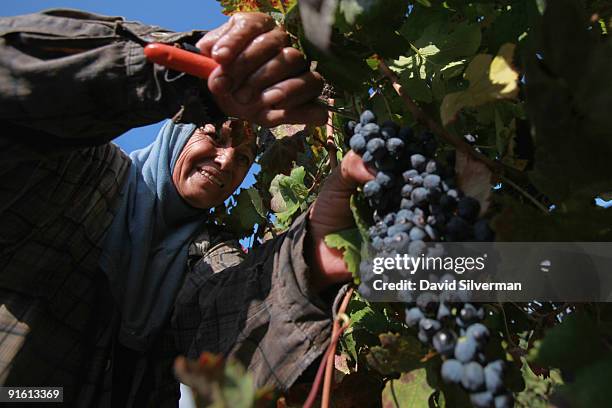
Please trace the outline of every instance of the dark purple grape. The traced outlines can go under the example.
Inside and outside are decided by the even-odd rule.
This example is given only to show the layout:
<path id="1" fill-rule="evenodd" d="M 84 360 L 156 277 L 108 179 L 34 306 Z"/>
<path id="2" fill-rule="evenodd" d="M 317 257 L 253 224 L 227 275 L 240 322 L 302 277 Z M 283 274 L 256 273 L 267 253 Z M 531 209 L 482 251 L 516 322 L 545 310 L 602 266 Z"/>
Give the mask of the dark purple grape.
<path id="1" fill-rule="evenodd" d="M 419 325 L 419 329 L 426 333 L 428 337 L 429 338 L 430 338 L 437 332 L 441 329 L 441 325 L 440 322 L 434 319 L 426 318 L 424 318 L 420 320 Z"/>
<path id="2" fill-rule="evenodd" d="M 402 152 L 404 148 L 404 143 L 400 138 L 396 138 L 395 137 L 388 139 L 386 142 L 386 146 L 388 151 L 392 156 L 399 157 Z"/>
<path id="3" fill-rule="evenodd" d="M 379 136 L 379 131 L 380 129 L 377 124 L 373 123 L 368 123 L 362 127 L 360 133 L 365 137 L 366 141 L 368 141 L 374 138 L 378 138 Z"/>
<path id="4" fill-rule="evenodd" d="M 430 313 L 435 311 L 437 303 L 437 295 L 432 292 L 423 292 L 418 295 L 416 301 L 416 305 L 425 313 Z M 415 242 L 420 242 L 418 241 L 412 241 Z"/>
<path id="5" fill-rule="evenodd" d="M 349 137 L 353 135 L 355 127 L 357 124 L 355 121 L 351 120 L 349 120 L 349 121 L 345 123 L 344 128 L 345 135 L 349 136 Z"/>
<path id="6" fill-rule="evenodd" d="M 364 194 L 367 198 L 373 197 L 381 193 L 382 189 L 379 183 L 374 180 L 371 180 L 366 183 L 363 188 Z"/>
<path id="7" fill-rule="evenodd" d="M 485 383 L 487 390 L 491 391 L 492 393 L 496 394 L 500 392 L 504 389 L 504 385 L 502 375 L 502 373 L 488 366 L 484 368 Z"/>
<path id="8" fill-rule="evenodd" d="M 505 369 L 505 364 L 503 360 L 496 360 L 494 361 L 489 363 L 487 366 L 490 370 L 493 370 L 500 373 L 503 373 Z"/>
<path id="9" fill-rule="evenodd" d="M 370 110 L 366 110 L 361 113 L 360 118 L 360 123 L 363 125 L 374 122 L 376 121 L 376 117 L 374 113 Z"/>
<path id="10" fill-rule="evenodd" d="M 470 401 L 474 408 L 491 408 L 494 401 L 494 397 L 492 393 L 488 391 L 481 392 L 475 393 L 470 394 Z"/>
<path id="11" fill-rule="evenodd" d="M 412 191 L 411 195 L 411 199 L 415 205 L 419 206 L 422 205 L 426 204 L 429 196 L 429 194 L 428 190 L 423 187 L 417 187 Z"/>
<path id="12" fill-rule="evenodd" d="M 420 172 L 423 170 L 426 164 L 427 160 L 423 155 L 419 154 L 413 154 L 410 158 L 410 160 L 412 167 Z"/>
<path id="13" fill-rule="evenodd" d="M 482 345 L 486 343 L 489 339 L 490 333 L 488 329 L 484 324 L 480 323 L 474 323 L 468 327 L 466 331 L 466 335 L 475 339 L 478 343 Z"/>
<path id="14" fill-rule="evenodd" d="M 480 211 L 480 203 L 475 199 L 471 197 L 467 196 L 460 199 L 457 206 L 457 214 L 464 219 L 471 222 L 475 221 Z"/>
<path id="15" fill-rule="evenodd" d="M 482 309 L 478 309 L 470 303 L 466 303 L 460 311 L 458 317 L 461 321 L 463 323 L 463 327 L 467 327 L 467 326 L 477 322 L 478 320 L 482 320 L 484 317 L 484 312 Z"/>
<path id="16" fill-rule="evenodd" d="M 391 187 L 392 187 L 394 181 L 393 178 L 393 174 L 387 173 L 388 172 L 379 171 L 376 175 L 376 180 L 383 188 L 387 189 Z"/>
<path id="17" fill-rule="evenodd" d="M 415 226 L 410 229 L 409 236 L 412 241 L 423 240 L 425 239 L 427 235 L 426 234 L 424 230 L 416 226 Z"/>
<path id="18" fill-rule="evenodd" d="M 417 170 L 411 169 L 412 170 L 408 170 L 403 173 L 402 172 L 402 177 L 405 183 L 410 183 L 412 178 L 419 175 L 419 173 Z"/>
<path id="19" fill-rule="evenodd" d="M 366 148 L 368 152 L 373 155 L 375 159 L 379 160 L 383 158 L 385 154 L 385 142 L 380 138 L 371 138 L 367 143 Z"/>
<path id="20" fill-rule="evenodd" d="M 462 337 L 457 341 L 454 352 L 456 359 L 464 363 L 467 363 L 474 360 L 477 352 L 478 346 L 476 342 L 473 338 L 467 337 Z"/>
<path id="21" fill-rule="evenodd" d="M 384 216 L 383 220 L 382 220 L 384 224 L 388 226 L 393 226 L 391 225 L 395 224 L 395 217 L 396 219 L 395 213 L 389 213 Z"/>
<path id="22" fill-rule="evenodd" d="M 420 320 L 424 318 L 424 315 L 422 311 L 417 307 L 412 307 L 414 308 L 411 308 L 406 311 L 405 320 L 406 324 L 410 327 L 414 327 L 418 325 L 420 321 Z"/>
<path id="23" fill-rule="evenodd" d="M 423 185 L 424 187 L 429 189 L 438 188 L 440 184 L 441 180 L 439 176 L 434 174 L 429 174 L 424 178 Z"/>
<path id="24" fill-rule="evenodd" d="M 377 236 L 371 239 L 371 244 L 373 248 L 377 251 L 378 251 L 382 250 L 383 246 L 383 238 Z"/>
<path id="25" fill-rule="evenodd" d="M 366 142 L 364 137 L 360 134 L 356 134 L 351 138 L 349 143 L 352 150 L 361 155 L 366 149 Z"/>
<path id="26" fill-rule="evenodd" d="M 442 355 L 449 357 L 451 357 L 453 354 L 456 341 L 456 335 L 454 331 L 447 329 L 443 329 L 434 334 L 432 341 L 433 346 L 436 351 Z"/>
<path id="27" fill-rule="evenodd" d="M 374 162 L 374 157 L 367 151 L 365 151 L 362 156 L 362 159 L 365 164 L 370 164 Z"/>
<path id="28" fill-rule="evenodd" d="M 446 383 L 453 384 L 459 384 L 463 376 L 464 369 L 463 364 L 458 361 L 454 359 L 450 359 L 443 362 L 441 369 L 441 374 L 442 378 Z"/>
<path id="29" fill-rule="evenodd" d="M 475 362 L 469 362 L 464 365 L 464 371 L 461 383 L 464 388 L 469 391 L 474 392 L 482 390 L 484 386 L 484 372 L 482 367 L 479 363 Z"/>
<path id="30" fill-rule="evenodd" d="M 504 394 L 496 396 L 494 402 L 494 407 L 497 408 L 512 408 L 514 405 L 514 399 L 511 393 L 504 393 Z"/>
<path id="31" fill-rule="evenodd" d="M 432 174 L 436 173 L 438 169 L 438 168 L 437 164 L 435 160 L 430 160 L 426 165 L 425 170 L 427 173 Z"/>
<path id="32" fill-rule="evenodd" d="M 413 186 L 410 184 L 406 184 L 402 187 L 401 192 L 401 196 L 405 198 L 410 198 L 411 194 L 411 193 L 413 190 Z"/>
<path id="33" fill-rule="evenodd" d="M 409 199 L 404 198 L 401 200 L 400 207 L 402 209 L 411 210 L 414 205 L 414 203 Z"/>
<path id="34" fill-rule="evenodd" d="M 411 222 L 411 219 L 413 215 L 411 211 L 410 210 L 400 209 L 396 214 L 396 223 L 406 223 Z"/>
<path id="35" fill-rule="evenodd" d="M 457 200 L 453 197 L 446 195 L 448 194 L 442 194 L 439 200 L 439 204 L 443 211 L 447 212 L 451 212 L 454 211 L 457 205 Z"/>
<path id="36" fill-rule="evenodd" d="M 414 132 L 412 128 L 408 127 L 403 127 L 399 132 L 398 136 L 405 142 L 413 141 L 414 137 Z"/>
<path id="37" fill-rule="evenodd" d="M 445 303 L 441 301 L 438 308 L 437 314 L 436 316 L 437 320 L 443 321 L 451 316 L 451 311 Z"/>
<path id="38" fill-rule="evenodd" d="M 380 129 L 380 133 L 383 139 L 387 140 L 387 141 L 392 138 L 395 138 L 397 133 L 396 132 L 392 127 L 387 126 L 383 124 Z"/>

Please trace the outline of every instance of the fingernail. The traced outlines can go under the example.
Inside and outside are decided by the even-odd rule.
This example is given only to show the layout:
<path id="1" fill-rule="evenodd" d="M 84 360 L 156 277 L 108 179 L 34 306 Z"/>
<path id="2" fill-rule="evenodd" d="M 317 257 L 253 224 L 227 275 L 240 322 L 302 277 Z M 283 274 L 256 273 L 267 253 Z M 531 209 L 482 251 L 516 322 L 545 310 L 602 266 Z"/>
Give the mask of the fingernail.
<path id="1" fill-rule="evenodd" d="M 262 95 L 262 101 L 263 103 L 268 105 L 272 105 L 276 104 L 280 102 L 284 99 L 284 92 L 277 88 L 272 88 L 270 89 L 265 91 Z"/>
<path id="2" fill-rule="evenodd" d="M 227 92 L 231 89 L 232 83 L 232 79 L 224 75 L 216 78 L 215 77 L 214 83 L 215 89 L 216 87 L 218 91 L 223 91 Z"/>
<path id="3" fill-rule="evenodd" d="M 250 87 L 244 87 L 235 93 L 235 98 L 238 102 L 242 104 L 246 104 L 250 101 L 252 97 L 252 93 L 253 93 Z"/>
<path id="4" fill-rule="evenodd" d="M 212 54 L 213 58 L 222 58 L 222 59 L 230 57 L 231 53 L 229 48 L 227 47 L 220 47 L 222 48 L 213 47 Z"/>

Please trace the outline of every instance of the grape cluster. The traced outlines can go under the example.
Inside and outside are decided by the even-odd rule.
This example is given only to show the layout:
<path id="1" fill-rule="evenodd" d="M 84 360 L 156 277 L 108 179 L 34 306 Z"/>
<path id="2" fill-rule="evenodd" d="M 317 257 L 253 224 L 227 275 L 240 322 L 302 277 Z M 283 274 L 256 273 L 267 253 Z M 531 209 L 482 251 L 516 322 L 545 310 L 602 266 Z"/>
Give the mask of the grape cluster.
<path id="1" fill-rule="evenodd" d="M 351 149 L 362 156 L 363 162 L 376 170 L 375 179 L 363 185 L 363 192 L 374 212 L 374 225 L 369 228 L 370 244 L 379 256 L 393 256 L 398 253 L 413 255 L 441 256 L 441 247 L 427 243 L 458 241 L 494 241 L 494 235 L 486 220 L 479 218 L 480 204 L 476 199 L 464 195 L 456 186 L 452 160 L 448 159 L 444 162 L 436 160 L 437 143 L 430 132 L 416 133 L 409 127 L 401 128 L 391 120 L 378 125 L 374 114 L 367 110 L 361 114 L 359 123 L 349 122 L 346 127 Z M 483 322 L 484 310 L 469 302 L 469 294 L 458 292 L 446 292 L 436 293 L 428 291 L 420 293 L 416 299 L 407 298 L 403 299 L 407 304 L 405 319 L 407 325 L 417 330 L 419 340 L 435 349 L 444 360 L 440 374 L 445 382 L 460 385 L 468 392 L 473 406 L 477 408 L 486 407 L 505 408 L 513 406 L 513 395 L 505 389 L 503 381 L 504 365 L 503 360 L 487 361 L 484 350 L 491 334 Z M 372 277 L 372 263 L 364 260 L 360 266 L 362 276 Z M 359 289 L 366 297 L 370 289 L 367 285 L 362 284 Z M 439 281 L 455 280 L 453 275 L 446 274 Z"/>

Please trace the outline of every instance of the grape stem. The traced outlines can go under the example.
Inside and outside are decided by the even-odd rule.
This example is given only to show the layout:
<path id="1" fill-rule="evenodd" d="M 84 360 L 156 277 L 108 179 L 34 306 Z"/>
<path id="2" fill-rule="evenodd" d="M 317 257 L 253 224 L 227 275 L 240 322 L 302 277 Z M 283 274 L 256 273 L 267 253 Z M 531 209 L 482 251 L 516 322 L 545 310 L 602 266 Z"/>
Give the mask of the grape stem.
<path id="1" fill-rule="evenodd" d="M 334 114 L 332 110 L 329 110 L 327 123 L 326 128 L 327 139 L 326 142 L 326 148 L 328 152 L 328 156 L 330 161 L 330 166 L 332 170 L 336 168 L 338 164 L 337 155 L 337 148 L 335 144 L 333 134 L 334 136 L 333 116 Z M 330 98 L 328 100 L 328 106 L 334 106 L 334 99 Z"/>
<path id="2" fill-rule="evenodd" d="M 382 58 L 378 58 L 379 62 L 379 69 L 385 77 L 390 80 L 394 89 L 398 95 L 402 98 L 410 112 L 416 120 L 424 125 L 428 128 L 435 134 L 443 139 L 457 149 L 484 163 L 489 169 L 495 173 L 500 174 L 504 172 L 503 166 L 499 163 L 493 161 L 484 155 L 476 151 L 465 141 L 445 129 L 439 124 L 425 113 L 403 89 L 396 74 L 392 72 Z"/>

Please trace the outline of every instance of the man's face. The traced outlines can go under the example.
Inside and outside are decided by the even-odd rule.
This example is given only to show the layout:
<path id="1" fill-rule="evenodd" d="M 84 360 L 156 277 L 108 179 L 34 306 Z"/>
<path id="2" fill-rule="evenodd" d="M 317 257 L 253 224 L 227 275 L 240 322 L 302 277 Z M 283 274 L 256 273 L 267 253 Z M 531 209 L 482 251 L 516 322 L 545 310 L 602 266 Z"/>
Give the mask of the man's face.
<path id="1" fill-rule="evenodd" d="M 193 207 L 205 209 L 220 205 L 236 190 L 245 177 L 255 157 L 255 145 L 252 137 L 244 137 L 244 130 L 240 121 L 226 121 L 219 132 L 212 123 L 198 128 L 190 138 L 181 152 L 174 167 L 172 178 L 177 191 L 185 201 Z M 240 144 L 232 147 L 232 140 L 242 139 Z"/>

